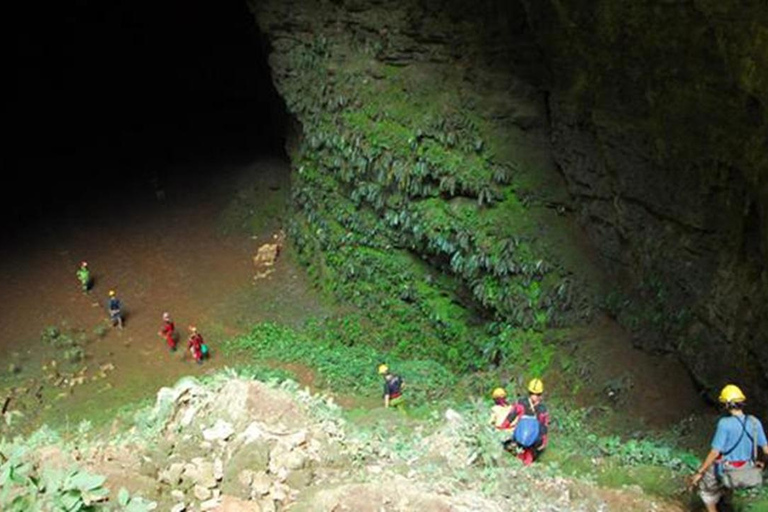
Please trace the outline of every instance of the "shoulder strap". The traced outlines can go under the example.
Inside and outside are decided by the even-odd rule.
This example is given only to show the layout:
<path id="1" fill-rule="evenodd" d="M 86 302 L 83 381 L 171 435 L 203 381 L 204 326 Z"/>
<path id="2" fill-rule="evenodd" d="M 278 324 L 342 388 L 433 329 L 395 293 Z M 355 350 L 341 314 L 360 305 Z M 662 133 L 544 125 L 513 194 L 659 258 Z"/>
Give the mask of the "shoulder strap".
<path id="1" fill-rule="evenodd" d="M 753 432 L 753 436 L 751 439 L 753 444 L 752 457 L 752 461 L 754 462 L 758 460 L 757 457 L 757 419 L 754 417 L 752 417 Z"/>
<path id="2" fill-rule="evenodd" d="M 735 450 L 735 449 L 740 443 L 746 433 L 746 427 L 747 419 L 746 417 L 743 423 L 742 421 L 742 430 L 741 434 L 738 439 L 730 449 L 726 451 L 721 453 L 721 456 L 726 456 L 728 455 Z"/>

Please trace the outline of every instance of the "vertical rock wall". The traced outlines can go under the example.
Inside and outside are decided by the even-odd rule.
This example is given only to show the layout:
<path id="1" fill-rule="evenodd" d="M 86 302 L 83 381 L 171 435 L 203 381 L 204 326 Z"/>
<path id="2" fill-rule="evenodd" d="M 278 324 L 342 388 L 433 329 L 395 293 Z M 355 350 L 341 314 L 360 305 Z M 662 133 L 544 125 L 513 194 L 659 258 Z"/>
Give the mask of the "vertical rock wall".
<path id="1" fill-rule="evenodd" d="M 761 1 L 709 1 L 617 2 L 609 0 L 525 0 L 529 22 L 550 67 L 549 100 L 554 153 L 581 217 L 610 272 L 620 278 L 625 291 L 611 298 L 608 305 L 625 325 L 633 329 L 640 347 L 677 351 L 698 380 L 713 391 L 727 381 L 740 382 L 754 396 L 768 385 L 768 118 L 768 4 Z"/>
<path id="2" fill-rule="evenodd" d="M 369 247 L 374 233 L 388 232 L 383 246 L 412 250 L 438 268 L 458 276 L 477 302 L 518 328 L 551 323 L 577 296 L 559 285 L 573 280 L 581 290 L 597 279 L 578 255 L 579 229 L 558 227 L 562 221 L 536 212 L 575 210 L 615 286 L 603 303 L 634 334 L 638 345 L 650 350 L 677 352 L 698 381 L 712 391 L 730 379 L 742 383 L 751 396 L 768 387 L 768 269 L 768 33 L 764 1 L 665 0 L 651 4 L 605 0 L 541 0 L 501 1 L 472 5 L 456 1 L 420 0 L 392 3 L 373 0 L 257 1 L 251 6 L 273 49 L 270 62 L 278 88 L 304 130 L 305 139 L 296 145 L 293 156 L 306 194 L 297 198 L 314 228 L 322 251 L 340 254 L 349 246 L 327 242 L 334 227 L 322 220 L 331 215 L 328 197 L 352 196 L 342 215 L 357 211 L 354 222 L 342 222 L 349 241 L 363 225 Z M 455 157 L 465 171 L 476 165 L 475 180 L 449 168 L 435 169 L 432 148 Z M 483 180 L 493 168 L 512 170 L 513 179 Z M 505 270 L 493 265 L 513 254 L 528 256 Z M 444 102 L 442 122 L 424 115 L 434 104 Z M 417 171 L 404 190 L 397 165 Z M 515 282 L 526 265 L 538 265 L 525 279 Z M 542 283 L 544 300 L 531 291 L 533 282 Z M 381 152 L 394 154 L 381 173 Z M 308 148 L 322 156 L 307 162 Z M 493 211 L 493 221 L 474 222 Z M 468 199 L 479 202 L 481 208 L 469 207 Z M 390 231 L 378 229 L 382 218 Z M 520 241 L 532 244 L 521 252 Z M 480 268 L 468 271 L 467 261 Z"/>

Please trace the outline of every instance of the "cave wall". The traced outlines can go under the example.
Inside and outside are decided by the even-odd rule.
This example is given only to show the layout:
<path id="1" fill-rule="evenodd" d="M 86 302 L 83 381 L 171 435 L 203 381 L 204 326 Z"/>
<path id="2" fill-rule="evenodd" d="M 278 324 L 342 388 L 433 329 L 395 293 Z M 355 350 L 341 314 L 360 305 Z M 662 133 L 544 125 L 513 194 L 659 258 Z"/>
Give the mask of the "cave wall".
<path id="1" fill-rule="evenodd" d="M 396 356 L 440 360 L 458 371 L 475 370 L 493 364 L 517 365 L 516 375 L 541 375 L 552 362 L 554 349 L 544 341 L 550 330 L 572 325 L 590 314 L 585 291 L 594 280 L 584 279 L 586 265 L 572 248 L 580 242 L 562 205 L 569 200 L 565 185 L 550 155 L 545 97 L 519 77 L 539 65 L 535 46 L 525 35 L 525 12 L 517 2 L 469 6 L 463 3 L 414 0 L 395 3 L 376 1 L 260 1 L 251 4 L 261 31 L 271 44 L 270 64 L 275 84 L 300 129 L 289 150 L 293 166 L 293 201 L 296 209 L 289 235 L 299 255 L 321 287 L 361 311 L 365 327 L 359 336 Z"/>
<path id="2" fill-rule="evenodd" d="M 585 226 L 611 273 L 623 283 L 623 292 L 614 295 L 607 306 L 635 333 L 636 344 L 649 349 L 677 351 L 698 381 L 713 392 L 728 380 L 743 383 L 753 397 L 768 384 L 768 196 L 768 4 L 761 1 L 664 1 L 651 4 L 605 0 L 525 0 L 529 23 L 549 66 L 547 85 L 554 154 Z"/>
<path id="3" fill-rule="evenodd" d="M 449 351 L 448 360 L 472 361 L 476 355 L 516 350 L 539 339 L 526 334 L 587 321 L 594 307 L 604 307 L 634 333 L 637 344 L 649 350 L 676 352 L 702 386 L 712 391 L 728 380 L 739 380 L 751 395 L 768 388 L 768 349 L 761 337 L 766 330 L 768 219 L 768 158 L 765 151 L 768 56 L 764 5 L 748 2 L 668 1 L 651 6 L 598 0 L 496 1 L 473 5 L 451 0 L 413 0 L 394 3 L 377 0 L 252 0 L 251 8 L 270 45 L 273 78 L 302 134 L 291 149 L 297 219 L 292 235 L 312 271 L 345 299 L 385 315 L 416 304 L 416 317 L 403 313 L 401 338 L 424 339 L 423 357 Z M 496 330 L 477 331 L 465 314 L 475 307 Z M 456 279 L 447 286 L 432 278 L 432 269 Z M 602 267 L 598 272 L 588 257 L 594 248 Z M 584 247 L 577 218 L 593 245 Z M 411 263 L 413 255 L 429 269 L 426 274 Z M 438 339 L 441 345 L 429 352 L 430 338 Z M 527 358 L 548 358 L 546 351 Z"/>

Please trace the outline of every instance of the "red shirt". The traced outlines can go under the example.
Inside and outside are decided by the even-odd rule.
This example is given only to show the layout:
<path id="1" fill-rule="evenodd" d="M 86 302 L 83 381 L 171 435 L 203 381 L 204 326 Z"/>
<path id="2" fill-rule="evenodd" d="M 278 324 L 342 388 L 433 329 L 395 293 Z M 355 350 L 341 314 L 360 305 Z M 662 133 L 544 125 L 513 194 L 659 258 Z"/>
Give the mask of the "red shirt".
<path id="1" fill-rule="evenodd" d="M 161 333 L 167 337 L 170 337 L 173 333 L 175 329 L 175 326 L 173 322 L 169 321 L 165 322 L 161 328 Z"/>

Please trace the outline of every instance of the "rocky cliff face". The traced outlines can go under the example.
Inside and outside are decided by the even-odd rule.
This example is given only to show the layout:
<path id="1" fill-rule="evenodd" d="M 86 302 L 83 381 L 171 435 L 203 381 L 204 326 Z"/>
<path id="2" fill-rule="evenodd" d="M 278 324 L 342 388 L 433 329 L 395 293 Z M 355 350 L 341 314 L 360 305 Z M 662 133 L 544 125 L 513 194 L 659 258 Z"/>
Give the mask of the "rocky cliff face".
<path id="1" fill-rule="evenodd" d="M 313 265 L 337 280 L 366 278 L 342 256 L 355 244 L 382 251 L 406 250 L 454 277 L 487 315 L 521 329 L 570 324 L 589 312 L 588 298 L 605 294 L 604 304 L 635 336 L 638 345 L 650 350 L 675 351 L 702 385 L 712 391 L 726 381 L 737 380 L 753 395 L 768 387 L 768 346 L 760 340 L 768 328 L 768 153 L 766 149 L 768 90 L 767 6 L 760 2 L 666 1 L 655 6 L 621 5 L 605 0 L 498 1 L 469 6 L 465 2 L 420 0 L 392 3 L 373 0 L 263 1 L 251 5 L 272 49 L 270 61 L 276 85 L 303 132 L 293 149 L 297 205 L 306 222 L 298 242 L 335 255 Z M 577 215 L 614 286 L 589 288 L 601 279 L 584 259 L 579 230 L 568 223 L 569 211 Z M 407 291 L 401 299 L 432 304 L 422 285 L 394 283 Z M 444 344 L 458 344 L 460 335 L 445 336 L 445 322 L 438 331 Z M 369 274 L 377 266 L 369 259 L 364 261 Z"/>
<path id="2" fill-rule="evenodd" d="M 638 345 L 651 349 L 677 351 L 700 383 L 712 391 L 728 380 L 743 383 L 754 396 L 768 384 L 768 346 L 765 342 L 768 317 L 768 5 L 763 2 L 666 1 L 650 7 L 599 0 L 580 1 L 554 0 L 542 2 L 525 1 L 529 23 L 549 66 L 549 102 L 553 150 L 583 223 L 610 272 L 619 278 L 627 292 L 609 303 L 623 324 L 634 330 Z"/>

